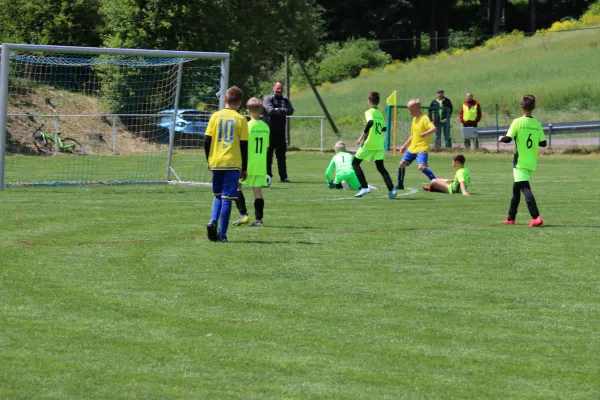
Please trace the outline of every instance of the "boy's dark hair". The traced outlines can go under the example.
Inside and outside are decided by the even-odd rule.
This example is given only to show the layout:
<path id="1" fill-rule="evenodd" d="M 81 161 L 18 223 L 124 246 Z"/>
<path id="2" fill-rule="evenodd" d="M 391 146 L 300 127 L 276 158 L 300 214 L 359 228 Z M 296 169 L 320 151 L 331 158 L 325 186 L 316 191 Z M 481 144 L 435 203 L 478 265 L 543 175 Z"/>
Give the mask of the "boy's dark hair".
<path id="1" fill-rule="evenodd" d="M 225 100 L 226 103 L 230 104 L 234 104 L 241 103 L 242 100 L 244 95 L 242 90 L 238 87 L 237 86 L 233 86 L 226 91 Z"/>
<path id="2" fill-rule="evenodd" d="M 453 161 L 460 163 L 462 165 L 464 165 L 466 160 L 465 159 L 464 155 L 460 154 L 457 155 L 453 157 Z"/>
<path id="3" fill-rule="evenodd" d="M 368 95 L 368 100 L 374 105 L 378 105 L 380 101 L 380 96 L 379 92 L 373 91 L 371 91 Z"/>
<path id="4" fill-rule="evenodd" d="M 530 112 L 534 110 L 536 106 L 535 105 L 535 96 L 530 94 L 523 95 L 520 101 L 520 105 L 523 109 L 524 111 L 528 111 Z"/>

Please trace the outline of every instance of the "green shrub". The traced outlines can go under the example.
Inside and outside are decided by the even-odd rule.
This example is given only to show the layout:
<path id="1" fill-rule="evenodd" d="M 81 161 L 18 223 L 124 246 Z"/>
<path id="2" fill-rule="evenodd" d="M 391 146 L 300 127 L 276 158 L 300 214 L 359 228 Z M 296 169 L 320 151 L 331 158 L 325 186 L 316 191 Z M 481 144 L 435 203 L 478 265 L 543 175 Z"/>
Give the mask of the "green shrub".
<path id="1" fill-rule="evenodd" d="M 585 14 L 594 15 L 600 15 L 600 0 L 599 0 L 592 4 L 591 4 L 588 10 Z"/>
<path id="2" fill-rule="evenodd" d="M 317 63 L 318 73 L 317 77 L 319 83 L 327 81 L 336 82 L 346 79 L 357 77 L 363 68 L 370 68 L 370 69 L 383 67 L 391 62 L 391 57 L 387 54 L 380 50 L 377 42 L 364 39 L 359 39 L 340 44 L 336 43 L 329 44 L 322 48 L 315 57 Z"/>
<path id="3" fill-rule="evenodd" d="M 332 43 L 322 46 L 314 57 L 304 62 L 305 67 L 315 85 L 321 85 L 326 82 L 335 83 L 347 79 L 358 77 L 364 69 L 363 75 L 369 74 L 372 69 L 381 68 L 391 63 L 391 56 L 380 50 L 377 42 L 364 39 L 358 39 L 342 43 Z M 292 83 L 298 88 L 307 87 L 308 83 L 297 62 L 290 60 L 290 71 Z M 285 71 L 283 66 L 273 75 L 271 81 L 261 83 L 261 92 L 266 93 L 270 92 L 273 81 L 278 80 L 283 80 Z"/>

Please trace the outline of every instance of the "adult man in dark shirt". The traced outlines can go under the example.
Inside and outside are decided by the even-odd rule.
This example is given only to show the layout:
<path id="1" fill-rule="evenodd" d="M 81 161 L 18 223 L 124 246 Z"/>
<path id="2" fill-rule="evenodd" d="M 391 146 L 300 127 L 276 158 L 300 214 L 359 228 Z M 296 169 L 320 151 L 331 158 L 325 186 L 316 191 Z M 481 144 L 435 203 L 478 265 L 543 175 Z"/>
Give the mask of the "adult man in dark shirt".
<path id="1" fill-rule="evenodd" d="M 278 170 L 281 182 L 290 182 L 287 175 L 286 162 L 286 152 L 287 148 L 286 135 L 286 116 L 293 115 L 294 111 L 291 102 L 287 98 L 283 96 L 283 82 L 277 81 L 273 87 L 273 93 L 265 97 L 263 101 L 263 105 L 265 110 L 265 122 L 267 122 L 270 128 L 270 145 L 267 151 L 267 173 L 272 179 L 273 175 L 272 170 L 273 155 L 274 151 L 277 158 Z"/>
<path id="2" fill-rule="evenodd" d="M 430 104 L 429 117 L 436 127 L 436 132 L 435 147 L 440 148 L 441 144 L 442 130 L 445 140 L 445 148 L 451 148 L 452 146 L 450 132 L 450 122 L 453 109 L 452 103 L 444 94 L 444 89 L 438 89 L 437 96 Z"/>

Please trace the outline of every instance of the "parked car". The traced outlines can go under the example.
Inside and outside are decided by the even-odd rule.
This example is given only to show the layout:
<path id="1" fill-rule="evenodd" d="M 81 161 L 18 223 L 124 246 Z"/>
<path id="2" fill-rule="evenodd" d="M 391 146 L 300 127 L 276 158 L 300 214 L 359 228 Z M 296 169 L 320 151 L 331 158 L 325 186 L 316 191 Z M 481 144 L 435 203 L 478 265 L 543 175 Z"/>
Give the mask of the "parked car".
<path id="1" fill-rule="evenodd" d="M 181 109 L 177 111 L 177 116 L 174 129 L 176 133 L 192 134 L 204 136 L 210 118 L 210 114 L 206 113 L 206 112 L 194 109 Z M 167 130 L 170 130 L 174 109 L 159 111 L 160 119 L 156 125 Z"/>

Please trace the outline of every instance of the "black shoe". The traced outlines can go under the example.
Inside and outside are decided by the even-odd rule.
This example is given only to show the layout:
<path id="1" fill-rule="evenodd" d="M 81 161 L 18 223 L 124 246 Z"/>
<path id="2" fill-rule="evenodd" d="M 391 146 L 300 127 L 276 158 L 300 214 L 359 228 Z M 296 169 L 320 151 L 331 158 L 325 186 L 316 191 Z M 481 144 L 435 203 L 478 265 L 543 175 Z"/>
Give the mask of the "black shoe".
<path id="1" fill-rule="evenodd" d="M 211 221 L 206 227 L 207 227 L 207 236 L 209 240 L 214 242 L 218 240 L 217 229 L 216 223 L 215 223 Z"/>
<path id="2" fill-rule="evenodd" d="M 291 181 L 287 178 L 283 179 L 281 179 L 281 182 L 284 183 L 291 183 Z"/>
<path id="3" fill-rule="evenodd" d="M 228 243 L 228 240 L 227 235 L 219 234 L 218 237 L 217 241 L 219 242 Z"/>

